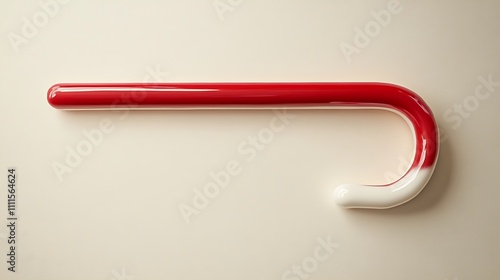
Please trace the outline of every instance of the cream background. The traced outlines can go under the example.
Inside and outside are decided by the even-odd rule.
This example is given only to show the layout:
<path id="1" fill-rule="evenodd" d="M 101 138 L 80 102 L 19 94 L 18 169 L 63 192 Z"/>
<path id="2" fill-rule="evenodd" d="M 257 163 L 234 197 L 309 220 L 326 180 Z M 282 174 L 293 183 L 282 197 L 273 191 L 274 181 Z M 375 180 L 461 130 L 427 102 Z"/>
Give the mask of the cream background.
<path id="1" fill-rule="evenodd" d="M 500 134 L 499 125 L 500 87 L 457 127 L 442 115 L 474 94 L 480 76 L 500 81 L 500 1 L 401 1 L 402 11 L 348 63 L 339 47 L 342 41 L 352 44 L 356 27 L 363 27 L 373 19 L 369 12 L 385 9 L 389 1 L 233 1 L 235 7 L 220 20 L 211 1 L 69 1 L 16 53 L 8 39 L 11 32 L 21 34 L 23 16 L 29 19 L 42 10 L 37 1 L 3 1 L 0 5 L 0 93 L 0 168 L 3 179 L 9 166 L 18 167 L 18 273 L 6 271 L 6 180 L 0 182 L 0 279 L 281 279 L 284 272 L 313 254 L 318 238 L 330 235 L 339 246 L 311 275 L 309 279 L 498 279 L 500 253 L 499 195 Z M 331 192 L 340 183 L 387 183 L 387 172 L 398 175 L 412 151 L 411 134 L 404 121 L 392 113 L 377 111 L 314 110 L 294 111 L 296 117 L 251 163 L 237 152 L 238 145 L 267 126 L 273 111 L 133 111 L 122 120 L 113 112 L 65 112 L 52 109 L 45 100 L 46 89 L 57 82 L 139 82 L 145 79 L 163 81 L 384 81 L 403 85 L 419 93 L 431 107 L 447 140 L 443 142 L 436 172 L 426 189 L 410 203 L 388 210 L 342 210 L 332 203 Z M 240 161 L 243 171 L 189 224 L 185 224 L 177 207 L 193 198 L 193 190 L 210 181 L 209 172 L 223 169 L 228 160 Z M 64 162 L 67 146 L 74 147 L 84 139 L 82 131 L 95 129 L 107 117 L 115 127 L 81 164 L 59 182 L 51 166 L 54 161 Z"/>

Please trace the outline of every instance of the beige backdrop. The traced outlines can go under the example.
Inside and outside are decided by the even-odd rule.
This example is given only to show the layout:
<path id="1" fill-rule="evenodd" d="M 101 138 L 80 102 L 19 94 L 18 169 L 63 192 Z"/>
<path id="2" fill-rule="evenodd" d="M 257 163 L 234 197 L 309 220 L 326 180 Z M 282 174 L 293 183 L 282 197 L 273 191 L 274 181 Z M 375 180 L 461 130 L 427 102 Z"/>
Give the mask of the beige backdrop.
<path id="1" fill-rule="evenodd" d="M 457 279 L 500 279 L 499 173 L 500 38 L 500 1 L 300 1 L 296 0 L 100 1 L 39 1 L 3 1 L 0 5 L 0 132 L 0 279 L 100 279 L 104 280 L 189 279 Z M 332 190 L 340 183 L 386 183 L 406 170 L 413 146 L 410 131 L 403 120 L 390 112 L 349 110 L 251 111 L 182 111 L 68 112 L 53 110 L 45 100 L 46 89 L 57 82 L 132 82 L 137 81 L 382 81 L 403 85 L 419 93 L 434 111 L 444 137 L 437 169 L 427 188 L 411 202 L 390 210 L 342 210 L 332 203 Z M 16 273 L 9 271 L 10 235 L 7 219 L 8 167 L 16 167 Z M 259 137 L 275 117 L 281 117 L 283 127 L 261 142 Z M 216 176 L 225 187 L 207 197 L 199 192 Z"/>

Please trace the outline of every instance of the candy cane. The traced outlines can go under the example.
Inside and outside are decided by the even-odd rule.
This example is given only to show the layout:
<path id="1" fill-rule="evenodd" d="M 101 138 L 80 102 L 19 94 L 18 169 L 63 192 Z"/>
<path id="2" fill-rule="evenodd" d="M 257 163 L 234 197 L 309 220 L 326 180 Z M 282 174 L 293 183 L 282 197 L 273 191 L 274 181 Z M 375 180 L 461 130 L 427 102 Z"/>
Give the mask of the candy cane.
<path id="1" fill-rule="evenodd" d="M 47 100 L 54 108 L 63 109 L 191 109 L 255 107 L 260 108 L 280 107 L 349 108 L 374 108 L 388 110 L 395 112 L 405 119 L 411 128 L 415 144 L 413 160 L 409 169 L 400 179 L 385 185 L 371 185 L 347 184 L 338 186 L 334 192 L 336 204 L 348 208 L 390 208 L 405 203 L 418 195 L 431 177 L 437 161 L 439 145 L 438 127 L 430 109 L 418 95 L 408 89 L 395 85 L 383 83 L 184 83 L 134 84 L 123 83 L 121 84 L 56 84 L 48 90 Z"/>

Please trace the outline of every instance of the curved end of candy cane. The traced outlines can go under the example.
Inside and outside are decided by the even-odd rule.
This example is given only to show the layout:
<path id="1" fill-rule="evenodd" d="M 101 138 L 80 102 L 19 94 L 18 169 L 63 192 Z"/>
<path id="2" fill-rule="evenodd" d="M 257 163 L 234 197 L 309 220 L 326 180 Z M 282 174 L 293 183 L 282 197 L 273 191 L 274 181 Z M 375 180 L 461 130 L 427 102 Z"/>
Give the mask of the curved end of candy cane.
<path id="1" fill-rule="evenodd" d="M 399 180 L 390 184 L 382 186 L 367 185 L 345 184 L 338 186 L 335 190 L 334 194 L 336 203 L 345 208 L 361 208 L 382 209 L 391 208 L 405 203 L 417 196 L 423 189 L 432 175 L 434 166 L 430 167 L 411 169 Z"/>
<path id="2" fill-rule="evenodd" d="M 346 208 L 361 208 L 382 209 L 391 208 L 405 203 L 417 196 L 424 188 L 432 175 L 436 165 L 439 151 L 439 133 L 437 125 L 431 111 L 424 101 L 414 93 L 407 89 L 398 86 L 388 85 L 387 90 L 397 90 L 400 98 L 400 102 L 391 104 L 391 110 L 396 112 L 407 121 L 413 133 L 415 144 L 414 158 L 408 171 L 399 179 L 389 184 L 383 185 L 342 184 L 335 189 L 334 196 L 335 202 L 340 206 Z"/>

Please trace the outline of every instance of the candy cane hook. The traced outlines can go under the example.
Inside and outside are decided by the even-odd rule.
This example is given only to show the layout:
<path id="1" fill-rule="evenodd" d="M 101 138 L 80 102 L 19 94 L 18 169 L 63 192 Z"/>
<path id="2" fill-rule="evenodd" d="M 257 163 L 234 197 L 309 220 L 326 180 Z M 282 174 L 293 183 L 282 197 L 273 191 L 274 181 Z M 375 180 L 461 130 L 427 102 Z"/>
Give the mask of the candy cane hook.
<path id="1" fill-rule="evenodd" d="M 418 95 L 408 89 L 395 85 L 383 83 L 183 83 L 135 84 L 122 83 L 118 84 L 56 84 L 48 90 L 47 101 L 56 109 L 146 109 L 150 108 L 175 109 L 231 108 L 240 107 L 276 107 L 280 106 L 295 107 L 374 108 L 389 110 L 397 113 L 407 121 L 412 131 L 415 141 L 414 157 L 410 169 L 399 179 L 387 185 L 371 185 L 347 184 L 338 186 L 335 191 L 335 200 L 338 205 L 348 208 L 390 208 L 404 203 L 415 197 L 424 188 L 431 176 L 437 161 L 439 145 L 438 127 L 430 109 Z"/>

